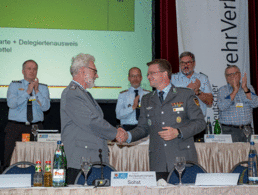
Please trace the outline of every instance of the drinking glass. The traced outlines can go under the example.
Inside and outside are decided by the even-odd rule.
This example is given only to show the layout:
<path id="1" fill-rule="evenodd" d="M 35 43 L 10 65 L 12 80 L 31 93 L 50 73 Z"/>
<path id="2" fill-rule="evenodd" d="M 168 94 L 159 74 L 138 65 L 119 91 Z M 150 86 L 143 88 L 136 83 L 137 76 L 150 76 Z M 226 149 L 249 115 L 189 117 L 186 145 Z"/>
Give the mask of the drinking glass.
<path id="1" fill-rule="evenodd" d="M 248 126 L 244 125 L 243 128 L 242 128 L 247 140 L 247 143 L 249 141 L 249 137 L 252 132 L 252 130 L 251 126 Z"/>
<path id="2" fill-rule="evenodd" d="M 88 186 L 87 183 L 87 175 L 90 170 L 92 165 L 90 157 L 81 157 L 81 168 L 83 172 L 85 177 L 85 181 L 84 186 Z"/>
<path id="3" fill-rule="evenodd" d="M 175 165 L 175 169 L 178 171 L 179 175 L 179 185 L 182 185 L 181 176 L 182 176 L 182 172 L 184 171 L 186 163 L 185 157 L 176 157 Z"/>
<path id="4" fill-rule="evenodd" d="M 38 131 L 37 132 L 38 128 L 38 125 L 36 124 L 34 125 L 32 125 L 32 129 L 31 130 L 34 137 L 34 141 L 37 141 L 37 137 Z"/>

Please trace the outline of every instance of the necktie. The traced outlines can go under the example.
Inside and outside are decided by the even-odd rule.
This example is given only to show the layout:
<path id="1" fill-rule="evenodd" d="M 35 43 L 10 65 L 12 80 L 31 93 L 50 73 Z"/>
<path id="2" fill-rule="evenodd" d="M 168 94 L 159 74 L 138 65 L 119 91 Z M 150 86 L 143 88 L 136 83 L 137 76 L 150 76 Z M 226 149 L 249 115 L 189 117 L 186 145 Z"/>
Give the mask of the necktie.
<path id="1" fill-rule="evenodd" d="M 159 98 L 162 105 L 164 98 L 163 100 L 163 96 L 164 92 L 162 91 L 159 92 Z"/>
<path id="2" fill-rule="evenodd" d="M 136 120 L 138 121 L 140 114 L 140 109 L 138 108 L 136 108 Z M 138 90 L 134 90 L 135 94 L 135 97 L 139 96 L 138 95 Z M 138 102 L 139 104 L 140 99 Z"/>
<path id="3" fill-rule="evenodd" d="M 29 97 L 27 104 L 27 118 L 28 122 L 30 122 L 31 123 L 33 119 L 32 105 L 32 101 L 28 101 L 31 99 Z M 31 98 L 32 94 L 32 92 L 30 95 Z"/>

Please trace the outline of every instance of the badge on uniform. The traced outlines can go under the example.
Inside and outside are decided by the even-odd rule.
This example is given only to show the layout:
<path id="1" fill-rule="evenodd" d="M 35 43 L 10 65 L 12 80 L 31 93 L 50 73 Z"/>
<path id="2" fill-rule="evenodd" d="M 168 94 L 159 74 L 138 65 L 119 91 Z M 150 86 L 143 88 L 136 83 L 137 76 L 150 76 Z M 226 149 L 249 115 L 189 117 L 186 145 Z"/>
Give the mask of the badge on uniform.
<path id="1" fill-rule="evenodd" d="M 200 104 L 197 98 L 194 98 L 194 101 L 196 105 L 200 107 Z"/>
<path id="2" fill-rule="evenodd" d="M 36 99 L 36 97 L 34 96 L 30 96 L 29 101 L 35 101 Z"/>
<path id="3" fill-rule="evenodd" d="M 243 103 L 237 103 L 236 106 L 238 108 L 243 108 Z"/>
<path id="4" fill-rule="evenodd" d="M 19 90 L 24 91 L 24 88 L 19 88 Z"/>
<path id="5" fill-rule="evenodd" d="M 148 124 L 150 127 L 152 123 L 150 119 L 148 119 Z"/>
<path id="6" fill-rule="evenodd" d="M 131 107 L 131 104 L 128 104 L 128 107 Z"/>
<path id="7" fill-rule="evenodd" d="M 176 119 L 177 124 L 178 123 L 181 123 L 182 120 L 180 116 L 179 115 Z"/>
<path id="8" fill-rule="evenodd" d="M 149 110 L 153 108 L 152 107 L 148 107 L 145 109 Z"/>

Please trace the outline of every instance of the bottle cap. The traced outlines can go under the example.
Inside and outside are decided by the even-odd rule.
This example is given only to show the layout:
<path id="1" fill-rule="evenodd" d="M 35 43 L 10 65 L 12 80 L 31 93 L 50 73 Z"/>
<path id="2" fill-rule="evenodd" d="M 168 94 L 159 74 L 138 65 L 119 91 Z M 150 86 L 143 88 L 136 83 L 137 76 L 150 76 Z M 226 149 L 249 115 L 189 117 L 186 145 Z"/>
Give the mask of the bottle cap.
<path id="1" fill-rule="evenodd" d="M 41 164 L 41 161 L 36 161 L 36 164 Z"/>
<path id="2" fill-rule="evenodd" d="M 46 163 L 51 163 L 51 161 L 46 161 Z"/>
<path id="3" fill-rule="evenodd" d="M 59 141 L 57 141 L 57 144 L 61 144 L 62 143 L 59 139 Z"/>
<path id="4" fill-rule="evenodd" d="M 254 145 L 254 142 L 250 142 L 250 145 Z"/>
<path id="5" fill-rule="evenodd" d="M 210 117 L 207 117 L 207 119 L 210 119 Z"/>

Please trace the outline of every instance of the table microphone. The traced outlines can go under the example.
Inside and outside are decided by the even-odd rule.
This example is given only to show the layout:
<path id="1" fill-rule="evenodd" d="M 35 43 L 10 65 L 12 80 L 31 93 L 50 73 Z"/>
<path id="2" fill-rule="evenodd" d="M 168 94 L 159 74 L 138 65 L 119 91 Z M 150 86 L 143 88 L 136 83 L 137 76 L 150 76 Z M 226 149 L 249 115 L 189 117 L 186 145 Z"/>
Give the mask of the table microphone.
<path id="1" fill-rule="evenodd" d="M 95 187 L 99 187 L 110 186 L 110 182 L 109 179 L 104 179 L 103 163 L 102 162 L 102 149 L 99 149 L 99 154 L 100 152 L 99 156 L 101 165 L 101 177 L 100 179 L 96 179 L 95 182 Z"/>

